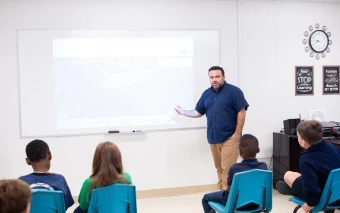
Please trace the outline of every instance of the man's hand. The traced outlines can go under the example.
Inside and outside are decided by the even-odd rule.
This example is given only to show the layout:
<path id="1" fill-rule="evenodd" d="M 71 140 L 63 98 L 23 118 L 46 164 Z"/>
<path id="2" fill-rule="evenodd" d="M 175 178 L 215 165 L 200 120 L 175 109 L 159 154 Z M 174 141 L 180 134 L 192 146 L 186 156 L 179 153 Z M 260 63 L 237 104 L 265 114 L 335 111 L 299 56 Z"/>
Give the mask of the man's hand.
<path id="1" fill-rule="evenodd" d="M 239 141 L 241 136 L 240 133 L 236 133 L 236 131 L 232 136 L 232 138 L 236 140 L 238 143 Z"/>
<path id="2" fill-rule="evenodd" d="M 194 109 L 192 110 L 186 110 L 180 106 L 178 104 L 176 108 L 174 108 L 176 112 L 180 115 L 187 116 L 185 117 L 198 118 L 203 116 L 195 110 Z"/>
<path id="3" fill-rule="evenodd" d="M 306 213 L 310 212 L 310 209 L 311 211 L 314 207 L 315 206 L 310 207 L 312 206 L 309 206 L 306 202 L 302 207 L 305 212 Z"/>
<path id="4" fill-rule="evenodd" d="M 185 109 L 178 105 L 176 106 L 178 107 L 174 108 L 176 112 L 180 115 L 185 115 Z"/>

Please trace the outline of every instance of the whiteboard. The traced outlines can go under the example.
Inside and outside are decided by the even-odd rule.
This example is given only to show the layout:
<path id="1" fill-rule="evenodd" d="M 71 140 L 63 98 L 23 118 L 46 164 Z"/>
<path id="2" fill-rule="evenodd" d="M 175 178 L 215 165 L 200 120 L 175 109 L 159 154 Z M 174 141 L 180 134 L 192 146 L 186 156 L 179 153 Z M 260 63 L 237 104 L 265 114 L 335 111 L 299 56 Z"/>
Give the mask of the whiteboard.
<path id="1" fill-rule="evenodd" d="M 139 30 L 133 31 L 99 30 L 23 30 L 17 32 L 20 117 L 20 128 L 22 137 L 32 137 L 95 134 L 106 133 L 111 130 L 118 130 L 122 132 L 129 132 L 135 130 L 148 131 L 206 127 L 206 118 L 189 118 L 177 115 L 174 109 L 175 105 L 180 105 L 187 109 L 194 109 L 197 102 L 203 91 L 209 87 L 208 70 L 212 65 L 219 65 L 220 59 L 219 31 L 215 30 Z"/>

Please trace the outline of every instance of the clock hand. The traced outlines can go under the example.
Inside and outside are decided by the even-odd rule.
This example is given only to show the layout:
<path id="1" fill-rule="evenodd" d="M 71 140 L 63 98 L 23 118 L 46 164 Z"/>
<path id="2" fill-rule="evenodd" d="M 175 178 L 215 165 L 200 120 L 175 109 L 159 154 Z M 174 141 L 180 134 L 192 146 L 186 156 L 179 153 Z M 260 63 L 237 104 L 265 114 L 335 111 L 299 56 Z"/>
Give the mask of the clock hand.
<path id="1" fill-rule="evenodd" d="M 311 44 L 314 44 L 320 42 L 319 40 L 315 40 L 317 41 Z"/>

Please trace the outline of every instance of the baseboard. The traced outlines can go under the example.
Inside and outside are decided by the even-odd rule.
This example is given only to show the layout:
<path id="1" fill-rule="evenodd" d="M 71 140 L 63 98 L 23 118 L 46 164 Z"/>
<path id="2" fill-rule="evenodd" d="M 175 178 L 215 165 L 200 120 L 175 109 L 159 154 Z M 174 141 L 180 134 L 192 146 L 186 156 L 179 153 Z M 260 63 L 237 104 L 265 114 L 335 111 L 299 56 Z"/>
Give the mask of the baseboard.
<path id="1" fill-rule="evenodd" d="M 208 184 L 210 185 L 206 185 L 188 186 L 184 187 L 164 188 L 160 189 L 144 190 L 137 190 L 137 199 L 155 198 L 160 197 L 175 196 L 200 193 L 218 190 L 217 184 Z M 76 203 L 78 200 L 78 196 L 73 197 Z"/>
<path id="2" fill-rule="evenodd" d="M 189 186 L 183 187 L 167 188 L 148 190 L 143 190 L 137 191 L 137 197 L 138 199 L 151 198 L 159 197 L 174 196 L 182 195 L 199 193 L 211 191 L 214 191 L 218 189 L 217 184 L 208 184 L 210 185 L 205 185 Z"/>

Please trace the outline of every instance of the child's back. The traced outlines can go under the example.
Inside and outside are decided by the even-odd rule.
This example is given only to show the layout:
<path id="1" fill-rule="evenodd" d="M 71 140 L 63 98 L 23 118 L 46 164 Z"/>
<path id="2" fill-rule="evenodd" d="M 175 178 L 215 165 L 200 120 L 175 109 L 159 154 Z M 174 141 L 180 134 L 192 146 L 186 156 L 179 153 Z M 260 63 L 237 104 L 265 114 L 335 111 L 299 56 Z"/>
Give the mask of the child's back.
<path id="1" fill-rule="evenodd" d="M 319 203 L 322 193 L 330 172 L 335 169 L 340 168 L 340 150 L 332 144 L 323 140 L 322 141 L 323 131 L 323 127 L 318 121 L 312 120 L 308 120 L 300 123 L 297 127 L 297 135 L 300 146 L 306 149 L 302 154 L 299 161 L 299 165 L 300 173 L 291 171 L 287 171 L 284 176 L 284 182 L 282 181 L 277 182 L 276 187 L 281 194 L 287 195 L 291 195 L 299 197 L 306 202 L 302 206 L 305 212 L 309 212 L 313 207 Z"/>
<path id="2" fill-rule="evenodd" d="M 255 169 L 267 170 L 267 164 L 263 162 L 259 162 L 256 158 L 256 154 L 260 152 L 258 141 L 255 136 L 249 134 L 245 134 L 240 138 L 239 145 L 240 156 L 244 159 L 242 162 L 234 164 L 230 167 L 227 180 L 227 190 L 223 190 L 216 192 L 209 193 L 204 195 L 202 202 L 203 208 L 205 213 L 216 212 L 209 206 L 208 202 L 211 201 L 219 203 L 223 205 L 227 205 L 226 204 L 228 197 L 230 187 L 231 187 L 234 176 L 237 173 Z M 259 206 L 258 205 L 251 203 L 241 208 L 245 211 L 255 209 Z"/>
<path id="3" fill-rule="evenodd" d="M 24 181 L 29 184 L 31 189 L 42 189 L 55 190 L 59 190 L 63 192 L 65 196 L 65 205 L 66 209 L 73 205 L 74 203 L 70 190 L 67 183 L 63 175 L 52 173 L 49 174 L 45 173 L 32 173 L 27 175 L 19 177 L 19 179 Z"/>
<path id="4" fill-rule="evenodd" d="M 302 155 L 299 162 L 299 166 L 303 183 L 304 188 L 310 198 L 314 198 L 312 202 L 316 203 L 319 201 L 322 191 L 323 190 L 330 172 L 335 169 L 340 168 L 340 150 L 332 144 L 323 140 L 319 143 L 313 145 L 306 150 Z"/>
<path id="5" fill-rule="evenodd" d="M 235 173 L 246 171 L 254 169 L 258 169 L 267 170 L 267 164 L 264 162 L 260 162 L 256 159 L 246 159 L 248 160 L 243 160 L 242 162 L 234 164 L 231 167 Z"/>
<path id="6" fill-rule="evenodd" d="M 267 170 L 268 168 L 266 163 L 262 162 L 260 162 L 256 159 L 246 159 L 248 160 L 243 160 L 243 161 L 239 163 L 233 164 L 230 168 L 228 176 L 227 185 L 230 187 L 232 183 L 232 180 L 235 174 L 241 172 L 247 171 L 249 170 L 256 169 Z"/>
<path id="7" fill-rule="evenodd" d="M 59 190 L 64 193 L 65 205 L 66 209 L 73 205 L 74 201 L 67 183 L 65 179 L 62 175 L 49 172 L 50 165 L 50 161 L 52 157 L 47 143 L 41 140 L 35 140 L 31 142 L 26 146 L 26 153 L 27 157 L 26 160 L 27 164 L 32 166 L 34 171 L 33 173 L 23 176 L 18 178 L 22 180 L 29 184 L 31 189 L 38 189 Z"/>
<path id="8" fill-rule="evenodd" d="M 118 147 L 112 142 L 107 141 L 102 143 L 98 144 L 94 154 L 92 166 L 92 175 L 84 181 L 78 199 L 79 205 L 74 211 L 74 213 L 86 213 L 88 209 L 90 201 L 91 193 L 94 188 L 104 187 L 115 183 L 119 183 L 132 184 L 131 177 L 128 173 L 123 172 L 123 169 L 121 153 Z"/>

